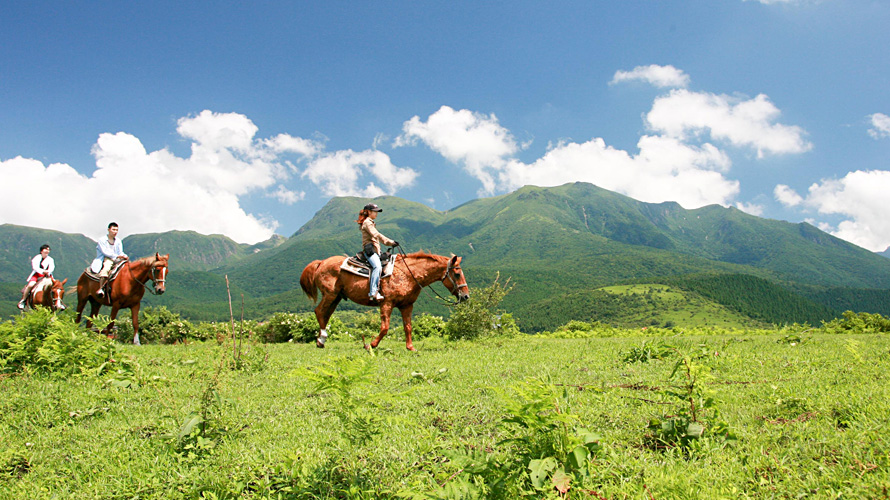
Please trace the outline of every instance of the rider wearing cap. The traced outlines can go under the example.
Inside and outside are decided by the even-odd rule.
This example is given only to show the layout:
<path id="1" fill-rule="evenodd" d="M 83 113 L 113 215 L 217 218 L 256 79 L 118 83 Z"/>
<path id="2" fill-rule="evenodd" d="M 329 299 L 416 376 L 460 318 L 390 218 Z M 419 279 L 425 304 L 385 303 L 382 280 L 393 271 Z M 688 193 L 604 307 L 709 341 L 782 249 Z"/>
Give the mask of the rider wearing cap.
<path id="1" fill-rule="evenodd" d="M 375 220 L 382 209 L 373 203 L 368 203 L 360 212 L 357 222 L 361 227 L 362 237 L 363 251 L 367 259 L 371 266 L 370 287 L 369 297 L 373 300 L 379 301 L 385 299 L 379 292 L 379 285 L 382 268 L 379 254 L 381 250 L 380 243 L 388 246 L 395 247 L 399 245 L 399 243 L 384 236 L 376 229 Z"/>
<path id="2" fill-rule="evenodd" d="M 26 286 L 22 289 L 22 298 L 17 307 L 22 310 L 24 309 L 27 296 L 32 290 L 36 284 L 46 277 L 51 277 L 54 270 L 54 260 L 49 256 L 50 250 L 49 245 L 45 244 L 39 248 L 39 254 L 34 257 L 31 262 L 32 270 L 28 277 Z"/>

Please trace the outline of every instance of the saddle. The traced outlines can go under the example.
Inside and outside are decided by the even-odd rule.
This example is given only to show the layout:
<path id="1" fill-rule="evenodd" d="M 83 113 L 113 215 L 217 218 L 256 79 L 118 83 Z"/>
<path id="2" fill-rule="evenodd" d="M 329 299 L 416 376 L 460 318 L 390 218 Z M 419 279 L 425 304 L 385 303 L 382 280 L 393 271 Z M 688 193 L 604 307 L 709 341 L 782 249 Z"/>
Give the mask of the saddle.
<path id="1" fill-rule="evenodd" d="M 371 269 L 363 251 L 344 260 L 340 267 L 341 270 L 370 279 Z M 381 264 L 382 268 L 381 279 L 392 275 L 395 261 L 395 256 L 388 252 L 381 253 Z"/>
<path id="2" fill-rule="evenodd" d="M 106 296 L 110 296 L 111 285 L 125 263 L 130 262 L 126 259 L 119 259 L 114 262 L 109 272 L 109 275 L 105 285 L 105 290 Z M 93 281 L 99 282 L 100 278 L 99 273 L 94 273 L 89 266 L 84 270 L 84 274 Z"/>

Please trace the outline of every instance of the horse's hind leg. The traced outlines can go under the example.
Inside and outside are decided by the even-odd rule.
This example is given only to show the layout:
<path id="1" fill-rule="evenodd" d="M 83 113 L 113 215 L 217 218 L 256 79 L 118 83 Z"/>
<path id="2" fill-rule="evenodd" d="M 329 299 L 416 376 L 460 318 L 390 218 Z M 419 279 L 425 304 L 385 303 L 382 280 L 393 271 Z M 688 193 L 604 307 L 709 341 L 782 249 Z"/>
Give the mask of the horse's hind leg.
<path id="1" fill-rule="evenodd" d="M 326 329 L 329 320 L 342 298 L 339 295 L 331 299 L 324 295 L 315 310 L 316 317 L 320 328 L 319 335 L 316 340 L 316 347 L 323 348 L 328 336 Z"/>
<path id="2" fill-rule="evenodd" d="M 392 306 L 389 302 L 384 302 L 380 309 L 381 319 L 381 326 L 379 335 L 372 342 L 370 346 L 372 348 L 376 348 L 388 332 L 392 310 Z"/>

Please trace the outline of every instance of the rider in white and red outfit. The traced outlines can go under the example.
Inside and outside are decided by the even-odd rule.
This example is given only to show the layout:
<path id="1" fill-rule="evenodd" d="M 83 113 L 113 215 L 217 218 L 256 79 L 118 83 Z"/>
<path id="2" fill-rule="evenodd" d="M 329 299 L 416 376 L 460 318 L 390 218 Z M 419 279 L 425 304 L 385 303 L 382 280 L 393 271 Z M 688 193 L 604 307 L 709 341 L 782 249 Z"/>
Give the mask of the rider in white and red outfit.
<path id="1" fill-rule="evenodd" d="M 23 310 L 25 306 L 25 302 L 28 295 L 37 283 L 46 277 L 51 277 L 55 267 L 53 259 L 49 257 L 50 249 L 49 245 L 45 244 L 40 247 L 40 253 L 31 260 L 32 270 L 27 279 L 27 283 L 22 292 L 22 299 L 18 304 L 18 308 Z"/>

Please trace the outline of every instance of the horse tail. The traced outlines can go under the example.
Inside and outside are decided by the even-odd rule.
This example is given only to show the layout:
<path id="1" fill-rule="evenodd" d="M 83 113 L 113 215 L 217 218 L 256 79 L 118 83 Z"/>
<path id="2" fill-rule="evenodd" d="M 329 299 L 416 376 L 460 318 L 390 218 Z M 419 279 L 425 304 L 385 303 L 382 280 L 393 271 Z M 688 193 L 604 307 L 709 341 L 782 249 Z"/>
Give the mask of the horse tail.
<path id="1" fill-rule="evenodd" d="M 306 266 L 303 271 L 300 278 L 300 284 L 302 289 L 308 298 L 309 297 L 314 304 L 317 299 L 317 287 L 315 283 L 315 275 L 322 262 L 321 260 L 315 260 Z"/>

